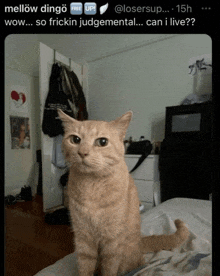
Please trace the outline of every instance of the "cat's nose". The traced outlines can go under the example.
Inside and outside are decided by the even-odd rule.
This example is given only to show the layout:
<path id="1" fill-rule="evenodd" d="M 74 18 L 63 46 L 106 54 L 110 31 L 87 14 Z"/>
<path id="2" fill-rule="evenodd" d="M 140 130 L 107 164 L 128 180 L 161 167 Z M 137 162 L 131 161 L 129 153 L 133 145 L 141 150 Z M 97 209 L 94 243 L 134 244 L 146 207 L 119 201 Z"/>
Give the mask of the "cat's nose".
<path id="1" fill-rule="evenodd" d="M 88 156 L 88 152 L 83 151 L 79 151 L 78 154 L 79 154 L 81 158 L 86 158 L 84 157 Z"/>

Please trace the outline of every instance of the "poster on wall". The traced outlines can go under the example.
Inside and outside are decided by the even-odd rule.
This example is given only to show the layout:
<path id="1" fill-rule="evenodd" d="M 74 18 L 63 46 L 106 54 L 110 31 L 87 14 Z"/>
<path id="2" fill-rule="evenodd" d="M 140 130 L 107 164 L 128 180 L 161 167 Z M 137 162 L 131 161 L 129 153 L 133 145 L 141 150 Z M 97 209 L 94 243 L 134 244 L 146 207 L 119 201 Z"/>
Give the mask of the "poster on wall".
<path id="1" fill-rule="evenodd" d="M 28 111 L 27 94 L 23 91 L 25 91 L 25 88 L 19 86 L 15 86 L 11 89 L 10 96 L 10 111 L 14 113 L 26 113 L 27 115 Z"/>
<path id="2" fill-rule="evenodd" d="M 11 149 L 30 149 L 30 135 L 29 118 L 25 117 L 10 116 L 11 137 Z"/>

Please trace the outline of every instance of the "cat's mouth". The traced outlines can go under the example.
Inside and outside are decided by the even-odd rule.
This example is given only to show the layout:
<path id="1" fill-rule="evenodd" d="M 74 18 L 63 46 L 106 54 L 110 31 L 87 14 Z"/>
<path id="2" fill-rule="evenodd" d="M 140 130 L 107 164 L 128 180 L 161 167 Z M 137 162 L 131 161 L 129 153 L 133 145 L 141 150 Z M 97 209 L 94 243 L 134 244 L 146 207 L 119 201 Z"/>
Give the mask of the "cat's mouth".
<path id="1" fill-rule="evenodd" d="M 81 166 L 84 168 L 93 168 L 92 164 L 87 160 L 86 159 L 82 159 L 80 163 L 80 167 Z"/>
<path id="2" fill-rule="evenodd" d="M 96 167 L 93 165 L 87 160 L 83 160 L 85 159 L 81 160 L 82 161 L 78 162 L 77 168 L 80 172 L 87 173 L 91 173 L 95 171 L 96 171 Z"/>
<path id="3" fill-rule="evenodd" d="M 87 160 L 83 159 L 81 164 L 88 167 L 91 167 L 91 165 Z"/>

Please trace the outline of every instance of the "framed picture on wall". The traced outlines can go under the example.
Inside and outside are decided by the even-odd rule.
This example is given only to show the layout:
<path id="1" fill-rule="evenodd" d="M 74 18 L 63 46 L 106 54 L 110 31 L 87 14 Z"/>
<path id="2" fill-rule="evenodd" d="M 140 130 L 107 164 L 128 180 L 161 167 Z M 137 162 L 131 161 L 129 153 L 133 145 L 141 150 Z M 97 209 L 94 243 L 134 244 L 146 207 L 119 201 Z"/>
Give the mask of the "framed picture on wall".
<path id="1" fill-rule="evenodd" d="M 10 116 L 10 120 L 11 136 L 11 148 L 14 149 L 30 149 L 30 133 L 29 118 L 25 117 Z"/>
<path id="2" fill-rule="evenodd" d="M 27 94 L 25 91 L 25 87 L 19 86 L 12 86 L 10 94 L 10 111 L 14 113 L 20 113 L 27 114 L 28 112 Z"/>

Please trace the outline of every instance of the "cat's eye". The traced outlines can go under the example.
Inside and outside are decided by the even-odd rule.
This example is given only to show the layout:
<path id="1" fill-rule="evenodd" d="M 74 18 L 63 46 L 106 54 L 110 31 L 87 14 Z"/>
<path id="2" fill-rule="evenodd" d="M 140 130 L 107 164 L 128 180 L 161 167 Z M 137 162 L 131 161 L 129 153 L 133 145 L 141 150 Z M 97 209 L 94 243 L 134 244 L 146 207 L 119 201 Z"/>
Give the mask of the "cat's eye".
<path id="1" fill-rule="evenodd" d="M 108 142 L 108 139 L 103 137 L 96 139 L 95 144 L 98 146 L 102 147 L 107 146 Z"/>
<path id="2" fill-rule="evenodd" d="M 75 135 L 72 135 L 70 138 L 70 142 L 74 144 L 79 144 L 81 140 L 81 138 Z"/>

